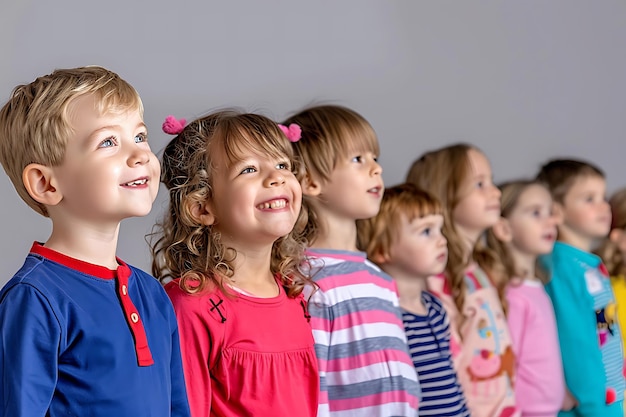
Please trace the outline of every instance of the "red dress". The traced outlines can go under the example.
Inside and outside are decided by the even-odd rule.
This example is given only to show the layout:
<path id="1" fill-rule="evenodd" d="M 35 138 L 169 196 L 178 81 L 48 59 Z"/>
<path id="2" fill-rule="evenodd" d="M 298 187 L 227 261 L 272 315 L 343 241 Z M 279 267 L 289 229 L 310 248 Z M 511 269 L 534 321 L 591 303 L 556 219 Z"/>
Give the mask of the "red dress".
<path id="1" fill-rule="evenodd" d="M 199 295 L 189 295 L 180 289 L 178 279 L 165 285 L 166 290 L 173 303 L 179 325 L 183 365 L 192 417 L 292 416 L 315 417 L 318 403 L 319 381 L 313 338 L 303 297 L 289 298 L 281 287 L 279 296 L 271 298 L 252 297 L 233 291 L 231 296 L 225 296 L 218 288 Z"/>

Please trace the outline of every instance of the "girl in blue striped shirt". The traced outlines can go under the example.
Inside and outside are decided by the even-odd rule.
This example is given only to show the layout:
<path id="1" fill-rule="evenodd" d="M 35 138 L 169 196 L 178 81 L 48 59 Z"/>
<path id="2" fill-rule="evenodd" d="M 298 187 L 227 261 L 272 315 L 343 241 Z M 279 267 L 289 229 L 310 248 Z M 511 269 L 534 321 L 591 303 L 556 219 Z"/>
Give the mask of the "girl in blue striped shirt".
<path id="1" fill-rule="evenodd" d="M 422 392 L 422 400 L 419 406 L 419 416 L 461 417 L 469 415 L 462 389 L 457 379 L 450 351 L 450 333 L 447 315 L 438 298 L 426 290 L 426 280 L 430 276 L 442 273 L 447 261 L 447 242 L 441 231 L 443 224 L 443 212 L 440 203 L 431 195 L 410 184 L 402 184 L 386 190 L 377 217 L 359 222 L 359 243 L 367 251 L 368 257 L 394 278 L 398 288 L 399 300 L 410 351 L 418 376 Z"/>

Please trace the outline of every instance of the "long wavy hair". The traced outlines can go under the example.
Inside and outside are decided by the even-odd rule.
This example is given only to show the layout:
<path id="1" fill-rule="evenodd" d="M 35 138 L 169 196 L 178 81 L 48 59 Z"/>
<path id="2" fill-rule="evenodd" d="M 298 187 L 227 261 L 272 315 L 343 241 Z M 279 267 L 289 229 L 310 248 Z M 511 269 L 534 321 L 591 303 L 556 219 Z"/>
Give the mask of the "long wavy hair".
<path id="1" fill-rule="evenodd" d="M 617 245 L 611 241 L 610 237 L 606 237 L 595 252 L 595 253 L 601 257 L 609 273 L 613 278 L 621 275 L 626 277 L 626 261 Z M 611 230 L 619 229 L 626 233 L 626 188 L 622 188 L 614 193 L 611 197 L 609 201 L 612 213 L 612 223 Z"/>
<path id="2" fill-rule="evenodd" d="M 152 255 L 152 274 L 162 282 L 179 277 L 181 288 L 188 293 L 197 293 L 216 286 L 228 295 L 224 285 L 224 278 L 233 276 L 236 250 L 221 243 L 220 234 L 214 231 L 212 225 L 203 225 L 193 214 L 193 208 L 219 197 L 213 194 L 213 184 L 216 156 L 226 157 L 226 168 L 240 161 L 242 156 L 251 152 L 278 158 L 287 158 L 292 164 L 292 171 L 299 180 L 302 176 L 300 166 L 294 157 L 293 147 L 276 123 L 264 116 L 231 110 L 222 110 L 200 118 L 188 124 L 180 134 L 170 141 L 163 152 L 161 180 L 169 192 L 169 207 L 162 220 L 158 223 L 150 236 Z M 304 260 L 304 253 L 307 243 L 303 236 L 306 213 L 301 211 L 292 232 L 274 241 L 270 266 L 273 274 L 279 276 L 288 295 L 294 297 L 300 293 L 305 285 L 313 282 L 297 268 Z"/>
<path id="3" fill-rule="evenodd" d="M 470 166 L 468 154 L 470 149 L 479 150 L 472 146 L 464 143 L 459 143 L 425 153 L 414 161 L 408 172 L 406 181 L 433 194 L 442 203 L 444 219 L 443 233 L 447 240 L 449 253 L 445 273 L 446 278 L 451 289 L 453 298 L 459 312 L 463 312 L 467 287 L 464 280 L 465 272 L 471 261 L 475 261 L 489 276 L 497 289 L 502 306 L 506 311 L 506 301 L 504 295 L 503 274 L 504 270 L 496 255 L 479 239 L 469 253 L 455 225 L 453 214 L 456 208 L 464 196 L 465 183 L 470 174 Z M 463 314 L 458 316 L 462 320 Z"/>

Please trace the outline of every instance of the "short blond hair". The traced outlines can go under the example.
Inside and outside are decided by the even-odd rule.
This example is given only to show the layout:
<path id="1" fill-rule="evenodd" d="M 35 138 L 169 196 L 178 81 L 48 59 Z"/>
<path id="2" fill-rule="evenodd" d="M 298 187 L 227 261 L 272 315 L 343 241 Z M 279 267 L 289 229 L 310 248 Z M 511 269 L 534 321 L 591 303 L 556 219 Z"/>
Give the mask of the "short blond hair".
<path id="1" fill-rule="evenodd" d="M 415 219 L 431 215 L 443 215 L 443 209 L 441 203 L 431 194 L 410 183 L 404 183 L 386 189 L 383 196 L 378 214 L 373 218 L 357 221 L 358 239 L 358 245 L 359 249 L 367 252 L 368 258 L 373 259 L 378 255 L 388 254 L 392 245 L 400 236 L 402 225 L 402 216 L 411 222 Z"/>
<path id="2" fill-rule="evenodd" d="M 20 85 L 15 88 L 6 104 L 0 110 L 0 162 L 21 198 L 34 210 L 47 217 L 48 213 L 46 207 L 32 198 L 23 184 L 22 175 L 25 168 L 32 163 L 48 166 L 57 166 L 63 163 L 67 141 L 74 133 L 70 123 L 69 106 L 78 98 L 88 94 L 94 94 L 96 98 L 96 110 L 101 114 L 122 112 L 137 108 L 143 117 L 143 105 L 139 96 L 135 89 L 115 73 L 104 68 L 95 66 L 67 69 L 58 69 L 48 75 L 39 77 L 29 84 Z"/>

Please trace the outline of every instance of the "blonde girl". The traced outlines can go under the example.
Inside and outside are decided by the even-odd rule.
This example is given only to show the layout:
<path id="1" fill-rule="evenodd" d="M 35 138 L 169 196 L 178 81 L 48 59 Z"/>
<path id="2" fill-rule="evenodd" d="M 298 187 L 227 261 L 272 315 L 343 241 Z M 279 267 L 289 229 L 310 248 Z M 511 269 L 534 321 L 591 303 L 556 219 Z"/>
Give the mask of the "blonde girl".
<path id="1" fill-rule="evenodd" d="M 279 126 L 263 116 L 232 111 L 221 111 L 198 119 L 183 128 L 184 123 L 170 117 L 163 126 L 165 131 L 178 134 L 164 149 L 162 164 L 162 180 L 170 194 L 169 208 L 161 224 L 153 248 L 153 275 L 162 280 L 174 279 L 164 286 L 173 303 L 179 322 L 183 360 L 191 410 L 194 417 L 217 416 L 272 416 L 281 415 L 316 416 L 319 385 L 317 366 L 308 314 L 301 291 L 309 279 L 297 270 L 304 256 L 304 242 L 294 226 L 306 220 L 301 214 L 301 191 L 292 146 Z"/>
<path id="2" fill-rule="evenodd" d="M 506 267 L 506 295 L 508 303 L 508 321 L 516 357 L 516 375 L 515 390 L 517 402 L 523 416 L 554 417 L 564 407 L 569 410 L 573 405 L 570 397 L 564 405 L 565 385 L 556 322 L 553 306 L 540 278 L 541 272 L 535 269 L 538 256 L 551 253 L 557 236 L 557 219 L 552 213 L 552 199 L 549 190 L 538 181 L 522 180 L 501 184 L 501 218 L 487 233 L 487 245 L 496 252 Z"/>
<path id="3" fill-rule="evenodd" d="M 428 281 L 429 289 L 440 297 L 451 321 L 451 349 L 456 369 L 472 415 L 476 417 L 495 417 L 520 415 L 515 405 L 514 386 L 514 356 L 503 306 L 503 269 L 497 258 L 481 244 L 486 230 L 498 222 L 500 215 L 500 190 L 493 184 L 490 163 L 484 154 L 475 147 L 465 144 L 455 144 L 424 154 L 412 164 L 406 180 L 435 195 L 444 205 L 444 225 L 443 232 L 448 242 L 449 254 L 448 261 L 444 274 L 432 277 Z"/>
<path id="4" fill-rule="evenodd" d="M 391 278 L 366 259 L 366 254 L 358 250 L 356 221 L 373 217 L 378 213 L 384 189 L 381 166 L 377 162 L 379 147 L 375 132 L 368 122 L 355 111 L 339 106 L 328 105 L 308 108 L 289 118 L 284 124 L 296 124 L 302 127 L 302 139 L 295 144 L 297 155 L 304 164 L 305 174 L 302 184 L 308 221 L 305 231 L 310 247 L 308 254 L 308 267 L 319 288 L 311 295 L 309 305 L 319 365 L 321 389 L 318 417 L 333 416 L 367 417 L 416 416 L 420 392 L 416 373 L 408 352 L 395 284 Z"/>

